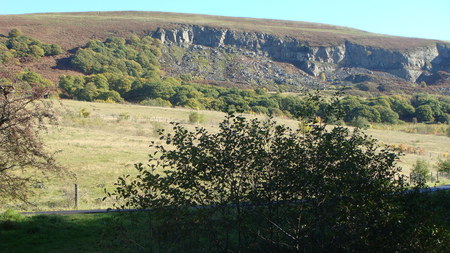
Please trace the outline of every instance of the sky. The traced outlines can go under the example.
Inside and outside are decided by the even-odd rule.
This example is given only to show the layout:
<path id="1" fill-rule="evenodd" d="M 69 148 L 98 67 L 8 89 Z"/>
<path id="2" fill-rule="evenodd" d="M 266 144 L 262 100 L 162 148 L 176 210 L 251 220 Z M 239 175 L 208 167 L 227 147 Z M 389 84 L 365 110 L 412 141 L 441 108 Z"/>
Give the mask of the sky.
<path id="1" fill-rule="evenodd" d="M 350 27 L 376 33 L 401 36 L 434 39 L 450 41 L 450 0 L 318 0 L 224 0 L 220 1 L 212 0 L 140 0 L 81 0 L 71 1 L 27 0 L 0 0 L 0 15 L 51 12 L 113 11 L 127 10 L 175 12 L 228 16 L 276 19 L 313 22 Z"/>

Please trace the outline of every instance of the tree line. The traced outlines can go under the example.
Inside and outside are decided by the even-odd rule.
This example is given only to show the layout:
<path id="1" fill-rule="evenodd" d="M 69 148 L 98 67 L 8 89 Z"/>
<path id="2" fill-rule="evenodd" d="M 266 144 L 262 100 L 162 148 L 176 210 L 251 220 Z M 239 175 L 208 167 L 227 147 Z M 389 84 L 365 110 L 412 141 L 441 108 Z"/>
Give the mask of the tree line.
<path id="1" fill-rule="evenodd" d="M 298 118 L 303 117 L 322 117 L 333 121 L 337 121 L 337 116 L 324 115 L 329 112 L 328 107 L 333 106 L 338 108 L 344 121 L 348 123 L 358 120 L 364 119 L 370 122 L 381 123 L 396 123 L 400 121 L 431 122 L 449 122 L 450 102 L 448 98 L 422 94 L 406 97 L 398 95 L 390 96 L 384 96 L 368 99 L 352 96 L 344 96 L 336 104 L 326 100 L 313 103 L 306 96 L 273 94 L 264 89 L 259 88 L 254 90 L 220 87 L 191 83 L 183 78 L 176 79 L 172 77 L 163 76 L 157 59 L 161 54 L 161 42 L 150 37 L 141 38 L 134 36 L 127 40 L 120 38 L 109 38 L 104 41 L 92 40 L 76 52 L 71 61 L 72 66 L 88 76 L 61 76 L 59 86 L 63 91 L 63 97 L 89 101 L 102 100 L 114 102 L 121 102 L 125 100 L 149 105 L 164 106 L 179 106 L 197 109 L 204 109 L 228 112 L 250 112 Z"/>

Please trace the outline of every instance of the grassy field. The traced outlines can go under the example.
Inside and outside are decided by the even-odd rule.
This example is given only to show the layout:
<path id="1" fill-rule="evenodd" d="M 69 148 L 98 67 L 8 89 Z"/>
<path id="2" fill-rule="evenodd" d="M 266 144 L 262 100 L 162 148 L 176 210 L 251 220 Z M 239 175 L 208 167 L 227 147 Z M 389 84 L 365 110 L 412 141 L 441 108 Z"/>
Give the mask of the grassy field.
<path id="1" fill-rule="evenodd" d="M 119 176 L 135 173 L 134 164 L 147 161 L 147 156 L 152 150 L 148 147 L 151 141 L 159 142 L 157 131 L 161 129 L 171 130 L 170 121 L 179 122 L 191 129 L 197 126 L 202 126 L 212 131 L 216 131 L 225 114 L 220 112 L 206 111 L 197 111 L 204 116 L 204 122 L 199 124 L 189 123 L 189 114 L 193 111 L 188 109 L 152 107 L 126 104 L 117 104 L 97 103 L 63 100 L 55 103 L 60 115 L 60 120 L 49 125 L 48 132 L 43 136 L 48 149 L 54 153 L 58 162 L 69 169 L 73 176 L 43 178 L 33 184 L 36 194 L 31 199 L 35 206 L 25 206 L 19 203 L 10 203 L 1 206 L 0 211 L 10 208 L 20 210 L 53 210 L 72 209 L 74 205 L 74 184 L 78 184 L 79 192 L 79 209 L 109 208 L 112 203 L 108 201 L 101 201 L 104 196 L 104 189 L 111 190 Z M 407 175 L 417 159 L 423 159 L 433 165 L 438 158 L 443 157 L 445 153 L 450 153 L 450 138 L 443 136 L 427 135 L 401 132 L 390 130 L 377 130 L 369 129 L 366 133 L 386 144 L 402 144 L 409 147 L 421 148 L 424 152 L 420 154 L 408 153 L 400 159 L 399 164 Z M 298 125 L 298 121 L 280 118 L 279 122 L 295 129 Z M 81 111 L 87 112 L 87 117 L 80 116 Z M 256 115 L 247 115 L 252 118 Z"/>
<path id="2" fill-rule="evenodd" d="M 43 135 L 48 150 L 55 152 L 55 156 L 58 162 L 69 169 L 73 176 L 43 178 L 37 183 L 32 184 L 36 191 L 36 195 L 31 199 L 35 206 L 23 206 L 19 203 L 11 203 L 2 205 L 1 209 L 13 208 L 23 210 L 72 209 L 74 201 L 74 184 L 78 184 L 79 190 L 79 209 L 111 207 L 111 203 L 101 201 L 104 195 L 104 189 L 112 189 L 114 183 L 119 176 L 134 173 L 134 164 L 140 162 L 145 163 L 147 159 L 147 154 L 151 151 L 148 147 L 151 141 L 159 141 L 157 131 L 162 128 L 170 129 L 170 121 L 188 123 L 191 110 L 140 106 L 81 102 L 67 100 L 55 103 L 60 115 L 60 121 L 49 125 L 48 132 Z M 224 115 L 222 112 L 201 112 L 205 117 L 205 121 L 202 126 L 213 128 L 221 121 Z M 78 114 L 83 109 L 90 113 L 90 117 L 83 117 Z M 188 124 L 192 128 L 196 126 L 193 124 Z"/>

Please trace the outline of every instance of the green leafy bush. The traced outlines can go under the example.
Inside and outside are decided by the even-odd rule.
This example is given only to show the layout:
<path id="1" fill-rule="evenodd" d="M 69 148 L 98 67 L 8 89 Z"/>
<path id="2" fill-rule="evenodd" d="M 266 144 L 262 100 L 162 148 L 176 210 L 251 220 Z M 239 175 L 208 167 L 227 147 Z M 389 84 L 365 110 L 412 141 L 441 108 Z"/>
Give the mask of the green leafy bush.
<path id="1" fill-rule="evenodd" d="M 437 164 L 436 163 L 436 167 L 439 172 L 443 172 L 450 173 L 450 158 L 445 159 L 447 160 L 439 160 Z"/>
<path id="2" fill-rule="evenodd" d="M 411 171 L 411 182 L 418 185 L 422 185 L 426 183 L 430 178 L 430 172 L 428 163 L 424 160 L 418 159 L 415 164 L 412 170 Z"/>
<path id="3" fill-rule="evenodd" d="M 39 74 L 35 72 L 29 71 L 24 71 L 15 75 L 18 81 L 19 81 L 33 85 L 36 88 L 50 88 L 54 86 L 52 82 L 49 80 L 44 78 Z"/>
<path id="4" fill-rule="evenodd" d="M 23 35 L 18 29 L 14 29 L 9 32 L 8 38 L 6 42 L 6 46 L 10 51 L 14 57 L 21 58 L 22 61 L 26 61 L 30 59 L 39 59 L 44 56 L 52 56 L 57 55 L 62 53 L 62 50 L 60 46 L 55 44 L 49 44 L 43 43 L 36 39 Z"/>
<path id="5" fill-rule="evenodd" d="M 204 120 L 204 115 L 197 112 L 191 112 L 189 115 L 189 122 L 192 123 L 203 123 L 205 119 Z"/>
<path id="6" fill-rule="evenodd" d="M 18 212 L 14 210 L 9 209 L 0 215 L 0 220 L 3 221 L 9 221 L 18 222 L 23 221 L 25 217 L 21 214 Z"/>
<path id="7" fill-rule="evenodd" d="M 78 115 L 83 118 L 89 118 L 91 116 L 91 112 L 87 109 L 85 108 L 81 108 L 78 114 Z"/>
<path id="8" fill-rule="evenodd" d="M 172 105 L 170 101 L 165 100 L 161 98 L 158 98 L 154 99 L 145 99 L 140 102 L 139 103 L 139 104 L 149 106 L 169 107 L 173 106 Z"/>
<path id="9" fill-rule="evenodd" d="M 11 38 L 16 38 L 23 35 L 21 31 L 17 29 L 13 29 L 8 33 L 8 37 Z"/>
<path id="10" fill-rule="evenodd" d="M 418 191 L 406 191 L 405 181 L 395 164 L 397 156 L 394 151 L 378 146 L 375 141 L 358 130 L 351 132 L 348 128 L 338 127 L 328 130 L 324 125 L 311 125 L 311 130 L 300 134 L 271 120 L 266 121 L 250 120 L 236 116 L 228 116 L 220 125 L 219 132 L 211 133 L 199 126 L 192 132 L 175 123 L 170 134 L 160 133 L 165 145 L 152 144 L 156 152 L 150 154 L 150 160 L 145 164 L 136 164 L 138 175 L 134 178 L 129 176 L 119 177 L 115 192 L 109 194 L 116 202 L 117 208 L 153 208 L 146 225 L 149 230 L 142 242 L 161 245 L 160 251 L 189 249 L 195 251 L 207 248 L 211 251 L 272 252 L 304 251 L 309 252 L 349 252 L 362 251 L 385 252 L 423 252 L 431 248 L 437 252 L 443 252 L 448 244 L 448 231 L 433 219 L 433 210 L 416 202 Z"/>
<path id="11" fill-rule="evenodd" d="M 16 211 L 9 209 L 0 215 L 0 230 L 12 230 L 17 228 L 17 223 L 22 221 L 26 218 L 25 217 Z"/>
<path id="12" fill-rule="evenodd" d="M 432 108 L 428 105 L 422 105 L 417 108 L 416 113 L 417 119 L 422 122 L 428 122 L 436 120 L 434 119 Z"/>
<path id="13" fill-rule="evenodd" d="M 134 35 L 133 39 L 127 40 L 122 38 L 114 37 L 107 38 L 104 42 L 93 40 L 89 41 L 85 46 L 77 51 L 71 60 L 72 66 L 86 74 L 113 73 L 118 73 L 135 77 L 158 76 L 153 73 L 159 73 L 159 64 L 157 59 L 161 54 L 161 45 L 157 40 L 150 37 L 145 37 L 141 39 Z"/>
<path id="14" fill-rule="evenodd" d="M 366 119 L 368 118 L 357 116 L 359 117 L 354 118 L 350 123 L 350 125 L 358 128 L 365 129 L 370 128 L 370 122 Z"/>

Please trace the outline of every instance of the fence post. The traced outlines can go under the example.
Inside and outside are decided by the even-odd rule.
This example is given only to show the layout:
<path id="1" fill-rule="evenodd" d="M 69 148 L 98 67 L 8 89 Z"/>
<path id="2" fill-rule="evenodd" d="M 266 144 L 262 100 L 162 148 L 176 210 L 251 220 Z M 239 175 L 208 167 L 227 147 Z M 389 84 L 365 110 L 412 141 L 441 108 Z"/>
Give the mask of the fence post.
<path id="1" fill-rule="evenodd" d="M 75 207 L 77 210 L 78 206 L 78 186 L 79 185 L 75 184 L 75 189 L 74 193 L 75 197 L 74 195 Z"/>

